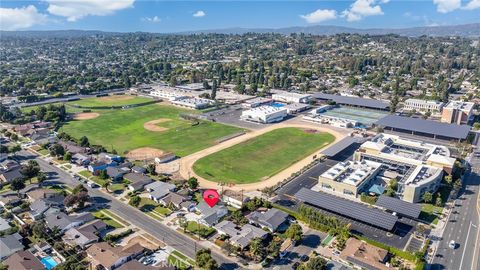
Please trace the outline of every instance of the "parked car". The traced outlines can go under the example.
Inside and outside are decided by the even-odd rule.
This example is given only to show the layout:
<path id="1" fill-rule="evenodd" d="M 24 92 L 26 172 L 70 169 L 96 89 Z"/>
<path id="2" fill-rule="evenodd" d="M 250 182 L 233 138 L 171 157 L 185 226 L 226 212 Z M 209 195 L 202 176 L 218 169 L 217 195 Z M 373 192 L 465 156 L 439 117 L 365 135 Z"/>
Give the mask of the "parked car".
<path id="1" fill-rule="evenodd" d="M 450 247 L 448 248 L 455 249 L 456 247 L 456 242 L 453 240 L 451 240 L 448 245 Z"/>

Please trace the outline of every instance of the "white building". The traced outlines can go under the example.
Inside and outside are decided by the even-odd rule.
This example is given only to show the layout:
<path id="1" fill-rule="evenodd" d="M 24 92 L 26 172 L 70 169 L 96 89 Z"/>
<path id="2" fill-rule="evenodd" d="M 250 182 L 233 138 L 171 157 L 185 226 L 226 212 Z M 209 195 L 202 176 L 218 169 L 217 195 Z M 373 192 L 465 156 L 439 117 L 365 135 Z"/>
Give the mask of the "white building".
<path id="1" fill-rule="evenodd" d="M 310 108 L 310 105 L 306 104 L 298 103 L 292 103 L 284 106 L 285 109 L 287 109 L 287 113 L 289 114 L 293 114 L 301 112 L 306 110 Z"/>
<path id="2" fill-rule="evenodd" d="M 447 147 L 404 138 L 395 135 L 383 134 L 376 135 L 371 141 L 364 142 L 354 154 L 354 160 L 367 160 L 382 163 L 390 175 L 394 175 L 399 185 L 398 193 L 401 199 L 410 202 L 416 202 L 420 201 L 424 193 L 428 191 L 433 194 L 438 188 L 442 179 L 443 172 L 451 173 L 456 159 L 450 157 L 450 152 Z M 385 172 L 383 175 L 388 176 Z"/>
<path id="3" fill-rule="evenodd" d="M 353 128 L 360 125 L 361 124 L 357 121 L 350 119 L 339 117 L 327 115 L 319 113 L 316 113 L 312 111 L 311 114 L 303 116 L 303 120 L 305 121 L 323 124 L 328 124 L 332 126 L 343 128 Z"/>
<path id="4" fill-rule="evenodd" d="M 272 93 L 272 98 L 276 101 L 284 102 L 289 103 L 307 103 L 311 100 L 312 96 L 308 94 L 302 94 L 291 92 L 282 91 L 278 91 L 273 94 Z"/>
<path id="5" fill-rule="evenodd" d="M 432 100 L 412 99 L 407 99 L 404 104 L 404 110 L 409 111 L 425 112 L 440 113 L 444 104 L 443 102 L 436 101 Z"/>
<path id="6" fill-rule="evenodd" d="M 182 90 L 177 88 L 166 86 L 155 86 L 151 92 L 150 90 L 150 96 L 163 99 L 168 99 L 166 100 L 172 101 L 183 98 L 187 97 L 191 97 L 193 95 L 189 92 L 191 91 Z"/>
<path id="7" fill-rule="evenodd" d="M 244 101 L 244 102 L 242 105 L 243 108 L 249 108 L 247 109 L 258 107 L 260 106 L 269 104 L 273 102 L 273 100 L 271 99 L 260 97 L 255 97 L 255 98 Z"/>
<path id="8" fill-rule="evenodd" d="M 172 104 L 193 109 L 201 109 L 209 107 L 213 105 L 214 103 L 213 101 L 208 99 L 202 98 L 187 98 L 183 97 L 185 98 L 181 98 L 171 101 Z"/>
<path id="9" fill-rule="evenodd" d="M 270 123 L 282 121 L 287 115 L 287 109 L 283 108 L 276 107 L 270 106 L 258 106 L 260 107 L 253 108 L 249 110 L 242 111 L 241 119 L 244 120 L 262 123 Z"/>

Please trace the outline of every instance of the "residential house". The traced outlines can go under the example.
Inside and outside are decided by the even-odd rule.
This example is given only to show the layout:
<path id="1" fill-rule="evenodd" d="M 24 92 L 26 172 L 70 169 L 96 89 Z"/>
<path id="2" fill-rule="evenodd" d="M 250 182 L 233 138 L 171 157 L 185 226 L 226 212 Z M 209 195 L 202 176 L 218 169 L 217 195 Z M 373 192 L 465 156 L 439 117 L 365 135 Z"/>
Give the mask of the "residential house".
<path id="1" fill-rule="evenodd" d="M 50 189 L 38 188 L 34 188 L 27 192 L 26 193 L 27 197 L 31 203 L 32 202 L 33 202 L 40 199 L 56 197 L 60 195 L 60 194 L 56 192 L 57 191 Z"/>
<path id="2" fill-rule="evenodd" d="M 171 192 L 165 196 L 158 201 L 158 202 L 164 206 L 169 207 L 173 207 L 176 209 L 180 209 L 181 207 L 181 203 L 187 200 L 185 197 L 176 193 Z"/>
<path id="3" fill-rule="evenodd" d="M 71 161 L 72 162 L 80 166 L 87 166 L 91 161 L 91 157 L 87 155 L 81 153 L 77 153 L 73 155 Z"/>
<path id="4" fill-rule="evenodd" d="M 225 204 L 229 205 L 238 209 L 240 209 L 243 207 L 244 203 L 248 202 L 250 199 L 249 197 L 243 194 L 243 192 L 238 192 L 231 190 L 225 190 L 222 194 L 222 200 Z"/>
<path id="5" fill-rule="evenodd" d="M 122 158 L 119 156 L 114 154 L 104 153 L 105 152 L 98 154 L 98 159 L 102 160 L 107 161 L 107 163 L 117 162 L 118 163 L 122 161 Z"/>
<path id="6" fill-rule="evenodd" d="M 131 183 L 128 186 L 129 190 L 132 191 L 137 191 L 141 190 L 147 185 L 153 182 L 153 180 L 149 177 L 143 174 L 135 173 L 129 173 L 125 175 L 122 177 Z"/>
<path id="7" fill-rule="evenodd" d="M 46 215 L 52 215 L 60 213 L 64 208 L 63 199 L 64 201 L 64 196 L 59 194 L 56 196 L 39 199 L 30 204 L 29 209 L 30 207 L 29 216 L 34 220 L 38 220 L 42 218 Z"/>
<path id="8" fill-rule="evenodd" d="M 85 147 L 78 146 L 75 142 L 67 141 L 59 141 L 59 144 L 64 148 L 66 152 L 69 152 L 74 155 L 78 153 L 83 154 L 88 154 L 90 151 L 90 149 Z"/>
<path id="9" fill-rule="evenodd" d="M 34 130 L 34 126 L 31 124 L 26 124 L 22 125 L 18 125 L 14 127 L 14 131 L 18 134 L 22 136 L 28 136 L 32 134 L 33 134 Z"/>
<path id="10" fill-rule="evenodd" d="M 5 265 L 10 269 L 15 270 L 45 270 L 46 268 L 36 256 L 29 251 L 18 251 L 5 260 L 3 263 Z"/>
<path id="11" fill-rule="evenodd" d="M 21 166 L 19 165 L 11 167 L 9 169 L 0 171 L 0 185 L 1 185 L 12 182 L 13 180 L 18 178 L 22 178 L 23 176 L 20 171 L 21 170 Z"/>
<path id="12" fill-rule="evenodd" d="M 199 222 L 207 226 L 211 227 L 218 223 L 222 217 L 223 217 L 228 213 L 228 209 L 223 205 L 218 204 L 213 207 L 208 206 L 204 201 L 201 201 L 200 203 L 195 206 L 195 210 L 201 213 L 201 217 L 199 220 Z"/>
<path id="13" fill-rule="evenodd" d="M 115 166 L 118 164 L 114 161 L 113 161 L 109 163 L 104 160 L 95 160 L 97 161 L 90 162 L 88 166 L 88 169 L 92 174 L 97 175 L 99 171 L 104 170 L 111 166 Z"/>
<path id="14" fill-rule="evenodd" d="M 0 195 L 0 206 L 6 207 L 7 206 L 15 206 L 21 203 L 22 199 L 18 197 L 17 193 L 15 192 L 7 192 Z M 22 196 L 21 192 L 20 195 L 21 196 Z"/>
<path id="15" fill-rule="evenodd" d="M 0 260 L 3 260 L 16 252 L 20 251 L 24 249 L 24 246 L 22 242 L 22 236 L 17 233 L 13 233 L 15 234 L 4 236 L 5 237 L 0 237 Z"/>
<path id="16" fill-rule="evenodd" d="M 162 198 L 166 196 L 172 191 L 176 190 L 176 186 L 172 184 L 167 183 L 160 181 L 155 181 L 147 185 L 145 185 L 145 189 L 149 192 L 149 198 L 159 203 Z"/>
<path id="17" fill-rule="evenodd" d="M 125 174 L 129 171 L 124 170 L 123 168 L 115 167 L 107 167 L 106 170 L 107 175 L 113 180 L 111 181 L 118 181 L 122 179 L 124 174 Z"/>
<path id="18" fill-rule="evenodd" d="M 131 169 L 132 172 L 137 173 L 144 174 L 146 171 L 147 170 L 143 167 L 139 166 L 133 166 Z"/>
<path id="19" fill-rule="evenodd" d="M 0 172 L 5 171 L 7 171 L 15 167 L 19 166 L 19 163 L 16 161 L 10 158 L 6 158 L 0 162 Z"/>
<path id="20" fill-rule="evenodd" d="M 359 267 L 371 270 L 387 270 L 391 268 L 384 264 L 388 258 L 388 251 L 384 249 L 374 246 L 360 240 L 353 238 L 349 238 L 346 243 L 345 248 L 340 254 L 340 258 L 345 261 L 353 264 Z"/>
<path id="21" fill-rule="evenodd" d="M 131 245 L 123 247 L 119 246 L 112 246 L 106 242 L 101 242 L 92 244 L 86 251 L 87 255 L 90 260 L 92 264 L 92 269 L 98 269 L 98 267 L 102 267 L 107 270 L 112 270 L 118 268 L 130 260 L 135 258 L 144 252 L 145 248 L 138 244 L 138 243 Z"/>
<path id="22" fill-rule="evenodd" d="M 62 239 L 73 246 L 78 246 L 82 248 L 82 249 L 91 244 L 96 242 L 100 239 L 100 235 L 107 230 L 107 224 L 100 220 L 96 220 L 92 222 L 81 226 L 77 228 L 72 228 L 66 231 Z"/>
<path id="23" fill-rule="evenodd" d="M 269 234 L 262 229 L 249 224 L 242 226 L 241 229 L 237 229 L 237 226 L 233 222 L 224 220 L 216 225 L 215 226 L 219 234 L 229 235 L 230 239 L 229 240 L 231 244 L 239 247 L 242 249 L 246 248 L 254 238 L 260 238 L 264 239 Z"/>
<path id="24" fill-rule="evenodd" d="M 60 213 L 55 213 L 45 216 L 45 221 L 47 226 L 52 230 L 55 228 L 59 229 L 61 233 L 63 233 L 72 228 L 77 227 L 81 225 L 94 219 L 93 215 L 90 213 L 84 213 L 77 215 L 68 215 L 62 212 Z"/>
<path id="25" fill-rule="evenodd" d="M 256 224 L 264 228 L 268 228 L 272 232 L 279 230 L 283 225 L 287 223 L 288 214 L 278 209 L 272 208 L 265 212 L 261 212 L 257 211 L 253 212 L 246 216 L 251 224 Z"/>
<path id="26" fill-rule="evenodd" d="M 10 225 L 9 221 L 5 220 L 4 218 L 0 217 L 0 233 L 2 233 L 10 229 L 11 228 L 13 228 Z"/>

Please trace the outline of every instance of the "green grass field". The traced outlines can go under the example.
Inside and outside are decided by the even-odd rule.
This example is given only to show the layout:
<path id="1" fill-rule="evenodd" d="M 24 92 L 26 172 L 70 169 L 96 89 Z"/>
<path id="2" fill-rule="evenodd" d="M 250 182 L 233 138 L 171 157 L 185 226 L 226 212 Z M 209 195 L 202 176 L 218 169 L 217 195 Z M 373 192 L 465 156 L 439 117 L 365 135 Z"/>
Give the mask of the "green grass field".
<path id="1" fill-rule="evenodd" d="M 117 96 L 100 97 L 96 97 L 88 98 L 74 101 L 67 103 L 70 105 L 76 105 L 84 107 L 89 107 L 122 106 L 136 104 L 152 101 L 152 98 L 133 96 L 125 96 L 119 95 Z"/>
<path id="2" fill-rule="evenodd" d="M 320 133 L 316 134 L 308 133 L 301 129 L 295 128 L 281 128 L 269 132 L 239 144 L 200 159 L 193 166 L 194 171 L 203 178 L 214 181 L 240 184 L 251 183 L 260 181 L 266 177 L 272 176 L 319 149 L 329 144 L 335 140 L 334 136 L 328 133 Z"/>
<path id="3" fill-rule="evenodd" d="M 153 104 L 136 108 L 98 111 L 101 115 L 95 119 L 85 120 L 76 120 L 65 123 L 59 132 L 63 131 L 77 138 L 87 135 L 91 143 L 102 145 L 110 151 L 113 147 L 118 153 L 124 153 L 131 150 L 142 147 L 151 147 L 173 152 L 179 156 L 184 156 L 214 145 L 218 139 L 234 133 L 241 132 L 239 128 L 202 120 L 199 125 L 192 125 L 192 122 L 181 119 L 179 115 L 186 112 L 191 113 L 193 112 L 166 105 Z M 167 118 L 172 120 L 167 122 L 159 123 L 158 125 L 169 129 L 161 132 L 155 132 L 144 129 L 143 123 L 160 118 Z"/>

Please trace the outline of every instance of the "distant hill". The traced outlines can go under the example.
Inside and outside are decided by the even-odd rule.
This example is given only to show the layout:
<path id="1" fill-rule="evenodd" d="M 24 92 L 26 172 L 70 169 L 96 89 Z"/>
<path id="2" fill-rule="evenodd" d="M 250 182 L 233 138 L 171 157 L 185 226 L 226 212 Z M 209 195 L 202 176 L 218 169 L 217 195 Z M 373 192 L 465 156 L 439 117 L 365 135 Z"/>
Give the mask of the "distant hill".
<path id="1" fill-rule="evenodd" d="M 422 35 L 431 36 L 451 36 L 474 37 L 480 37 L 480 23 L 474 23 L 474 24 L 439 26 L 418 27 L 408 28 L 402 28 L 394 29 L 382 28 L 362 29 L 337 26 L 320 25 L 301 27 L 273 28 L 232 28 L 194 31 L 182 32 L 182 34 L 210 33 L 233 34 L 242 34 L 251 32 L 258 33 L 278 33 L 282 34 L 301 33 L 317 35 L 333 35 L 343 33 L 376 35 L 395 34 L 405 36 L 417 37 Z"/>
<path id="2" fill-rule="evenodd" d="M 273 28 L 232 28 L 203 30 L 179 32 L 171 34 L 194 34 L 207 33 L 230 34 L 261 33 L 277 33 L 281 34 L 302 33 L 316 35 L 332 35 L 344 33 L 378 35 L 395 34 L 403 36 L 416 37 L 424 35 L 437 37 L 456 36 L 477 38 L 480 37 L 480 23 L 457 25 L 441 26 L 416 27 L 408 28 L 381 28 L 363 29 L 338 26 L 320 25 L 301 27 Z M 54 31 L 0 31 L 0 36 L 5 37 L 29 37 L 38 38 L 47 37 L 64 38 L 77 37 L 122 35 L 132 33 L 110 32 L 106 32 L 94 30 L 56 30 Z M 168 33 L 151 33 L 157 35 L 162 35 Z"/>

